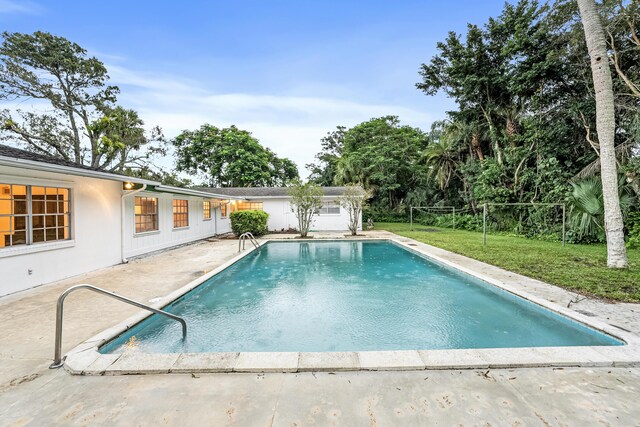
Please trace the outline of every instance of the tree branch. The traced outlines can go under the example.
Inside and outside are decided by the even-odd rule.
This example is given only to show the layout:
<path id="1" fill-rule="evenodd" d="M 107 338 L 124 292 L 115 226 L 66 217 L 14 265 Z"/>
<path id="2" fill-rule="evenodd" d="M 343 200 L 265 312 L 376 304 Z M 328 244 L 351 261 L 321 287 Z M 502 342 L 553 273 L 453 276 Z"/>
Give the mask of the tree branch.
<path id="1" fill-rule="evenodd" d="M 600 155 L 599 148 L 599 144 L 591 139 L 591 134 L 590 127 L 583 113 L 581 111 L 580 113 L 581 119 L 586 132 L 586 139 L 599 157 Z"/>
<path id="2" fill-rule="evenodd" d="M 611 32 L 607 31 L 610 39 L 610 43 L 613 54 L 612 55 L 612 61 L 616 71 L 618 75 L 625 83 L 635 96 L 640 98 L 640 90 L 627 76 L 620 67 L 619 62 L 619 56 L 615 46 L 614 38 Z"/>

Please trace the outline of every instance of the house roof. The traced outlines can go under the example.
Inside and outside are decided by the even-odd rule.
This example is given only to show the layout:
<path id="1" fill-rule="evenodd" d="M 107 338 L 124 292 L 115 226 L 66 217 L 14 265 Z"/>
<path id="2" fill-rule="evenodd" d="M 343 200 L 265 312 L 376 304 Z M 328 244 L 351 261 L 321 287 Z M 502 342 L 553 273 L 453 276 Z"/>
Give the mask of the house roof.
<path id="1" fill-rule="evenodd" d="M 289 198 L 289 187 L 203 187 L 199 187 L 198 190 L 222 195 L 240 197 L 251 199 L 274 198 Z M 340 196 L 342 195 L 347 187 L 322 187 L 325 197 Z"/>
<path id="2" fill-rule="evenodd" d="M 35 153 L 28 151 L 0 144 L 0 165 L 16 167 L 27 169 L 36 170 L 97 178 L 125 182 L 131 182 L 139 184 L 156 185 L 160 185 L 159 182 L 127 176 L 105 171 L 85 165 L 79 165 L 74 162 L 48 155 Z"/>
<path id="3" fill-rule="evenodd" d="M 232 196 L 224 194 L 209 192 L 211 191 L 203 191 L 202 189 L 190 188 L 178 187 L 163 185 L 159 185 L 157 186 L 151 187 L 152 190 L 162 192 L 187 195 L 196 196 L 207 198 L 229 199 L 246 200 L 244 197 L 238 196 Z"/>
<path id="4" fill-rule="evenodd" d="M 266 198 L 289 198 L 288 187 L 237 187 L 215 188 L 206 187 L 194 188 L 183 188 L 164 185 L 159 182 L 117 174 L 109 172 L 56 157 L 32 152 L 5 145 L 0 144 L 0 166 L 9 166 L 27 169 L 81 176 L 125 182 L 131 182 L 150 186 L 149 190 L 155 191 L 204 197 L 237 199 Z M 342 195 L 346 187 L 323 187 L 324 195 L 328 197 Z"/>

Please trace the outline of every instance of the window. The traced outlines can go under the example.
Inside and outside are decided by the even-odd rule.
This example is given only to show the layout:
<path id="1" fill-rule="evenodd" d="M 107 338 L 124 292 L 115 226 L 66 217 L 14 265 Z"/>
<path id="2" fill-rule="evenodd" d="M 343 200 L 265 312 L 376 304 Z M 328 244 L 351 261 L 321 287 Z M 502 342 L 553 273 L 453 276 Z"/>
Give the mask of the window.
<path id="1" fill-rule="evenodd" d="M 338 202 L 332 202 L 334 201 L 330 202 L 324 202 L 322 206 L 316 212 L 317 214 L 322 215 L 333 215 L 340 214 L 340 206 Z"/>
<path id="2" fill-rule="evenodd" d="M 174 199 L 173 202 L 173 228 L 189 227 L 189 223 L 188 200 Z"/>
<path id="3" fill-rule="evenodd" d="M 237 202 L 236 206 L 236 210 L 240 211 L 249 210 L 263 210 L 263 203 L 261 202 Z"/>
<path id="4" fill-rule="evenodd" d="M 153 197 L 135 197 L 135 233 L 141 233 L 153 231 L 158 231 L 158 199 Z"/>
<path id="5" fill-rule="evenodd" d="M 215 209 L 220 208 L 220 214 L 222 218 L 226 218 L 228 213 L 228 206 L 229 200 L 217 199 L 212 199 L 211 201 L 214 205 Z"/>
<path id="6" fill-rule="evenodd" d="M 211 218 L 211 202 L 209 201 L 204 201 L 203 204 L 203 216 L 204 220 L 210 220 Z"/>
<path id="7" fill-rule="evenodd" d="M 70 189 L 64 188 L 8 184 L 0 184 L 0 247 L 7 247 L 70 239 Z"/>

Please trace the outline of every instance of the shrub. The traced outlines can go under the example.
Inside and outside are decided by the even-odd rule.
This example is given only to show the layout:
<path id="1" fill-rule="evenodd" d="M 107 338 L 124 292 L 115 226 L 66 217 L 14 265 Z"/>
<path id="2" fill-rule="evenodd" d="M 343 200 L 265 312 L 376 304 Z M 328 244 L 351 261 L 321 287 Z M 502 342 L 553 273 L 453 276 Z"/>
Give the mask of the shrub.
<path id="1" fill-rule="evenodd" d="M 265 212 L 260 210 L 246 210 L 244 211 L 235 211 L 230 214 L 231 226 L 233 232 L 238 236 L 246 232 L 251 232 L 254 236 L 258 236 L 268 233 L 267 224 L 267 220 L 269 215 Z"/>
<path id="2" fill-rule="evenodd" d="M 387 208 L 379 208 L 368 206 L 363 208 L 362 216 L 363 218 L 363 222 L 366 223 L 368 218 L 372 218 L 374 222 L 409 222 L 409 215 L 396 212 Z"/>
<path id="3" fill-rule="evenodd" d="M 628 226 L 628 247 L 631 249 L 640 249 L 640 212 L 633 212 L 629 214 L 627 222 Z"/>

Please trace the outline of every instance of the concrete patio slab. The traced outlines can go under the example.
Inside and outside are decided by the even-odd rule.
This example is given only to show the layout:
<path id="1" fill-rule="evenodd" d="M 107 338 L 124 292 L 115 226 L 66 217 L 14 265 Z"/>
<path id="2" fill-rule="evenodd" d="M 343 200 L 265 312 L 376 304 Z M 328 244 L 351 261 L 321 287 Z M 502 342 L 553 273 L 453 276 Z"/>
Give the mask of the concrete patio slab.
<path id="1" fill-rule="evenodd" d="M 241 352 L 238 357 L 236 364 L 233 370 L 235 372 L 297 372 L 298 366 L 299 353 L 295 352 Z"/>
<path id="2" fill-rule="evenodd" d="M 346 371 L 359 370 L 361 366 L 359 362 L 358 353 L 354 352 L 328 352 L 324 353 L 314 352 L 302 352 L 299 356 L 299 362 L 298 371 L 315 371 L 319 372 L 324 371 Z"/>
<path id="3" fill-rule="evenodd" d="M 83 375 L 96 376 L 104 375 L 105 370 L 119 359 L 121 355 L 119 354 L 104 354 L 106 355 L 101 355 L 93 362 L 82 372 Z"/>
<path id="4" fill-rule="evenodd" d="M 489 363 L 478 350 L 454 349 L 456 350 L 435 350 L 417 351 L 427 369 L 481 369 L 488 368 Z"/>
<path id="5" fill-rule="evenodd" d="M 236 352 L 220 352 L 218 353 L 184 353 L 180 355 L 176 362 L 172 367 L 170 371 L 173 373 L 192 373 L 215 372 L 230 372 L 234 370 L 239 354 Z"/>
<path id="6" fill-rule="evenodd" d="M 417 351 L 364 351 L 358 353 L 361 369 L 366 370 L 420 370 L 425 369 L 425 364 L 421 358 Z"/>
<path id="7" fill-rule="evenodd" d="M 346 372 L 195 374 L 112 376 L 74 376 L 65 371 L 48 369 L 53 353 L 53 329 L 56 297 L 67 287 L 80 283 L 90 283 L 142 301 L 153 303 L 158 298 L 172 293 L 236 256 L 237 240 L 221 241 L 184 247 L 6 297 L 0 299 L 0 321 L 4 328 L 0 338 L 0 425 L 198 425 L 206 422 L 215 425 L 270 425 L 277 426 L 306 425 L 595 425 L 629 426 L 637 424 L 640 414 L 637 398 L 640 393 L 640 368 L 616 366 L 636 362 L 636 351 L 629 347 L 591 348 L 614 363 L 613 367 L 508 368 L 510 361 L 503 355 L 512 353 L 517 360 L 519 348 L 501 355 L 504 369 L 490 369 Z M 64 353 L 93 336 L 139 313 L 137 309 L 87 293 L 79 293 L 69 297 L 65 312 Z M 491 273 L 505 283 L 509 281 L 530 294 L 565 307 L 575 297 L 574 293 L 406 239 L 443 259 Z M 601 322 L 628 330 L 634 336 L 640 332 L 640 305 L 587 299 L 571 306 L 572 311 L 586 312 Z M 103 355 L 89 366 L 103 373 L 120 355 Z M 493 350 L 479 350 L 485 360 L 497 356 Z M 394 236 L 385 232 L 366 232 L 369 236 L 385 238 Z"/>
<path id="8" fill-rule="evenodd" d="M 168 373 L 177 361 L 180 354 L 176 353 L 149 354 L 134 352 L 129 352 L 123 354 L 112 364 L 107 367 L 104 371 L 104 375 L 124 375 L 137 374 L 141 372 L 148 374 L 157 374 Z"/>

